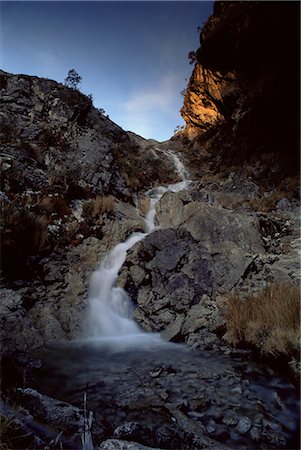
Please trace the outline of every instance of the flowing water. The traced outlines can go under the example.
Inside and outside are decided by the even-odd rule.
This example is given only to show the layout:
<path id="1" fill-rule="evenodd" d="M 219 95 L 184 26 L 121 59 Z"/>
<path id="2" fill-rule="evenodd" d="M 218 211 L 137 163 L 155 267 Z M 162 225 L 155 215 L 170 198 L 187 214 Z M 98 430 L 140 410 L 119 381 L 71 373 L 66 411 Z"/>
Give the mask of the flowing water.
<path id="1" fill-rule="evenodd" d="M 135 232 L 124 242 L 118 244 L 108 253 L 100 264 L 98 269 L 93 273 L 90 281 L 89 296 L 89 317 L 87 334 L 91 337 L 97 338 L 108 337 L 114 338 L 114 342 L 118 342 L 118 337 L 131 336 L 131 341 L 136 337 L 139 345 L 145 341 L 145 335 L 142 339 L 143 332 L 133 319 L 133 306 L 131 300 L 123 288 L 115 287 L 115 283 L 119 272 L 126 259 L 127 251 L 138 242 L 142 240 L 150 233 L 159 227 L 155 224 L 156 209 L 156 205 L 166 192 L 178 192 L 187 188 L 191 182 L 188 178 L 188 173 L 178 157 L 169 150 L 163 152 L 164 154 L 173 161 L 177 173 L 181 181 L 177 183 L 168 185 L 167 187 L 161 186 L 147 191 L 145 195 L 149 198 L 149 209 L 144 219 L 145 227 L 145 232 Z M 159 339 L 157 335 L 148 335 L 149 340 L 152 337 L 157 340 Z"/>
<path id="2" fill-rule="evenodd" d="M 134 233 L 124 242 L 118 244 L 109 252 L 92 276 L 89 291 L 89 338 L 46 349 L 39 355 L 43 363 L 36 380 L 36 387 L 40 392 L 82 407 L 83 392 L 87 394 L 87 408 L 93 411 L 95 422 L 104 430 L 101 436 L 92 436 L 99 442 L 113 436 L 139 442 L 145 445 L 178 450 L 191 450 L 204 448 L 203 444 L 191 437 L 190 424 L 197 427 L 216 442 L 223 442 L 232 448 L 247 449 L 297 448 L 299 406 L 295 387 L 288 381 L 273 371 L 245 359 L 231 358 L 190 349 L 182 345 L 165 342 L 156 334 L 143 332 L 133 319 L 133 305 L 126 292 L 114 285 L 130 248 L 158 228 L 155 217 L 157 203 L 166 191 L 177 192 L 190 186 L 189 176 L 179 158 L 170 151 L 165 151 L 165 155 L 172 159 L 181 181 L 172 185 L 152 189 L 145 194 L 149 197 L 149 209 L 145 217 L 145 232 Z M 180 412 L 187 420 L 184 425 L 175 416 Z"/>

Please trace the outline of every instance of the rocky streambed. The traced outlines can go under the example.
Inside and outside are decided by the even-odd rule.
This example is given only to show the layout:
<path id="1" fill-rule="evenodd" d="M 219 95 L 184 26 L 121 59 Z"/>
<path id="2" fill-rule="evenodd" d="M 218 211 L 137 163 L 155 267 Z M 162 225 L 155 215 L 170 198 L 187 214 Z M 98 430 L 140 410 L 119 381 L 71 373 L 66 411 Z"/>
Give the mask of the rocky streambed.
<path id="1" fill-rule="evenodd" d="M 37 353 L 35 363 L 27 364 L 26 374 L 15 388 L 13 396 L 21 407 L 29 429 L 33 420 L 55 431 L 54 435 L 59 436 L 56 445 L 47 447 L 40 434 L 40 444 L 30 448 L 63 448 L 138 449 L 149 448 L 184 450 L 203 449 L 272 449 L 279 448 L 298 449 L 298 421 L 299 409 L 297 390 L 288 380 L 271 369 L 239 357 L 226 357 L 213 353 L 194 350 L 182 345 L 164 342 L 155 334 L 141 334 L 134 336 L 77 341 L 47 348 Z M 93 415 L 89 428 L 94 447 L 80 447 L 87 411 L 92 411 Z M 12 382 L 17 365 L 9 364 L 9 358 L 3 362 L 6 366 L 4 381 Z M 38 432 L 31 431 L 37 437 Z"/>

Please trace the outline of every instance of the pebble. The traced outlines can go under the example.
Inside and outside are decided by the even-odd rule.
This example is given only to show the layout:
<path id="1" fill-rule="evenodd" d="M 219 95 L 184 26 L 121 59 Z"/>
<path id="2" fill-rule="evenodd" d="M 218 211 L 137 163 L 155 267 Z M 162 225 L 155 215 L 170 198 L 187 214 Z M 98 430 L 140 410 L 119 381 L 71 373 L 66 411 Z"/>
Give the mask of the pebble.
<path id="1" fill-rule="evenodd" d="M 253 426 L 250 431 L 250 435 L 251 437 L 254 441 L 258 441 L 259 440 L 261 436 L 261 432 L 259 428 Z"/>
<path id="2" fill-rule="evenodd" d="M 214 420 L 210 420 L 207 426 L 206 427 L 207 432 L 210 433 L 210 434 L 215 432 L 216 430 L 216 424 Z"/>
<path id="3" fill-rule="evenodd" d="M 277 392 L 273 392 L 272 394 L 272 398 L 276 406 L 277 407 L 284 410 L 285 406 L 282 400 Z"/>
<path id="4" fill-rule="evenodd" d="M 225 425 L 236 425 L 238 423 L 238 419 L 234 416 L 227 416 L 223 418 L 222 421 Z"/>
<path id="5" fill-rule="evenodd" d="M 237 387 L 232 388 L 230 392 L 232 393 L 236 393 L 241 395 L 242 393 L 242 388 L 239 386 L 235 386 Z"/>
<path id="6" fill-rule="evenodd" d="M 250 419 L 248 417 L 244 416 L 239 421 L 237 426 L 237 430 L 238 430 L 240 434 L 244 434 L 249 431 L 252 425 L 252 423 Z"/>
<path id="7" fill-rule="evenodd" d="M 150 376 L 153 378 L 159 377 L 162 372 L 163 368 L 160 366 L 155 367 L 150 373 Z"/>
<path id="8" fill-rule="evenodd" d="M 278 423 L 270 421 L 271 420 L 263 419 L 262 422 L 263 427 L 276 431 L 281 431 L 281 427 Z"/>

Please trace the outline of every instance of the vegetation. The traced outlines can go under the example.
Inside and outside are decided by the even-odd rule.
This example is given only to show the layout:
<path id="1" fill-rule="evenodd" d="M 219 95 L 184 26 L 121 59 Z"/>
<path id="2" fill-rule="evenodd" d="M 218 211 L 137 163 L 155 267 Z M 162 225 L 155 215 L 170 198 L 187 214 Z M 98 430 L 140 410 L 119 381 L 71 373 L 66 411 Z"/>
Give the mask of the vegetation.
<path id="1" fill-rule="evenodd" d="M 8 417 L 1 414 L 0 419 L 0 450 L 22 449 L 26 450 L 32 448 L 33 448 L 34 442 L 33 436 L 25 431 L 20 424 L 17 423 L 12 417 Z"/>
<path id="2" fill-rule="evenodd" d="M 191 65 L 196 63 L 197 61 L 197 55 L 195 51 L 190 51 L 188 54 L 189 63 L 191 64 Z"/>
<path id="3" fill-rule="evenodd" d="M 298 352 L 300 335 L 300 293 L 298 287 L 287 283 L 276 283 L 271 285 L 256 295 L 252 295 L 246 298 L 241 298 L 237 293 L 228 298 L 226 305 L 225 318 L 226 322 L 227 332 L 224 338 L 230 343 L 234 345 L 245 343 L 255 345 L 263 353 L 272 355 Z"/>
<path id="4" fill-rule="evenodd" d="M 78 85 L 81 83 L 82 79 L 82 77 L 74 70 L 76 69 L 73 69 L 69 70 L 68 74 L 64 81 L 64 84 L 68 87 L 74 89 L 78 89 Z"/>
<path id="5" fill-rule="evenodd" d="M 83 207 L 84 215 L 87 219 L 88 218 L 98 219 L 99 223 L 102 223 L 102 213 L 109 213 L 113 212 L 115 204 L 115 197 L 111 195 L 107 196 L 99 196 L 99 195 L 94 198 L 86 201 Z"/>

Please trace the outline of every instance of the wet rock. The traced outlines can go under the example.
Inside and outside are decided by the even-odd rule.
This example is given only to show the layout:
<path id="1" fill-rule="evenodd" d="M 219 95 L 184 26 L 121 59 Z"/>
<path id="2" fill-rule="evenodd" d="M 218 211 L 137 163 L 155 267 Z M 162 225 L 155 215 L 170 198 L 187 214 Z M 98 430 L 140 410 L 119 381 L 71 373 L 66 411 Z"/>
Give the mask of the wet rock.
<path id="1" fill-rule="evenodd" d="M 2 350 L 5 351 L 24 350 L 40 346 L 43 342 L 43 338 L 35 327 L 32 318 L 26 313 L 26 309 L 24 307 L 24 299 L 27 293 L 27 288 L 16 291 L 9 289 L 2 289 L 0 293 L 1 298 L 0 307 L 0 316 L 2 331 Z"/>
<path id="2" fill-rule="evenodd" d="M 209 450 L 224 450 L 228 449 L 228 447 L 206 436 L 206 432 L 204 426 L 200 423 L 195 423 L 179 410 L 171 408 L 167 404 L 167 407 L 172 415 L 176 421 L 177 425 L 184 430 L 187 435 L 193 436 L 196 448 L 205 448 Z"/>
<path id="3" fill-rule="evenodd" d="M 261 436 L 261 429 L 259 427 L 253 426 L 250 431 L 250 435 L 253 440 L 253 441 L 258 442 L 260 440 Z"/>
<path id="4" fill-rule="evenodd" d="M 98 448 L 100 450 L 160 450 L 159 448 L 149 447 L 143 445 L 136 442 L 113 439 L 109 439 L 103 442 L 102 442 Z"/>
<path id="5" fill-rule="evenodd" d="M 233 388 L 232 388 L 230 392 L 234 394 L 238 394 L 240 395 L 242 394 L 242 390 L 241 386 L 237 386 Z"/>
<path id="6" fill-rule="evenodd" d="M 206 429 L 209 434 L 213 434 L 216 430 L 217 427 L 215 421 L 211 419 L 207 425 L 206 424 Z"/>
<path id="7" fill-rule="evenodd" d="M 17 395 L 18 403 L 28 410 L 32 415 L 36 419 L 42 420 L 52 427 L 57 429 L 59 431 L 63 430 L 67 435 L 71 435 L 78 440 L 82 435 L 85 428 L 86 416 L 84 410 L 67 403 L 63 402 L 42 394 L 31 388 L 17 388 Z M 99 438 L 103 433 L 103 431 L 99 424 L 94 423 L 93 433 Z M 92 413 L 88 411 L 87 414 L 93 417 Z"/>
<path id="8" fill-rule="evenodd" d="M 284 403 L 277 392 L 273 392 L 272 397 L 276 407 L 280 409 L 284 409 L 285 408 L 285 404 Z"/>
<path id="9" fill-rule="evenodd" d="M 144 443 L 149 442 L 153 439 L 153 433 L 151 428 L 138 422 L 126 422 L 115 429 L 113 434 L 115 438 L 120 439 L 131 439 L 135 441 L 139 441 Z"/>
<path id="10" fill-rule="evenodd" d="M 237 426 L 237 429 L 239 433 L 243 434 L 247 433 L 250 429 L 252 425 L 252 424 L 251 420 L 247 417 L 245 416 L 240 419 Z"/>
<path id="11" fill-rule="evenodd" d="M 278 210 L 285 211 L 290 208 L 291 204 L 286 198 L 283 198 L 276 203 L 276 207 Z"/>
<path id="12" fill-rule="evenodd" d="M 238 421 L 238 418 L 234 416 L 228 415 L 230 416 L 227 416 L 223 417 L 222 422 L 226 425 L 237 425 Z"/>
<path id="13" fill-rule="evenodd" d="M 175 339 L 175 338 L 179 337 L 184 319 L 184 315 L 179 314 L 176 317 L 168 326 L 168 327 L 164 329 L 161 333 L 161 335 L 164 339 L 169 340 Z"/>
<path id="14" fill-rule="evenodd" d="M 24 388 L 30 386 L 34 378 L 35 371 L 41 367 L 41 361 L 32 357 L 28 354 L 24 352 L 4 352 L 1 357 L 1 385 L 3 394 L 6 395 L 13 391 L 16 387 L 20 387 Z"/>

